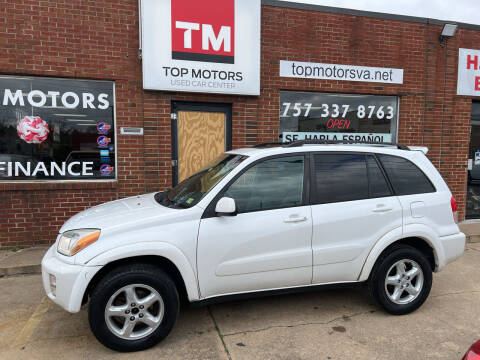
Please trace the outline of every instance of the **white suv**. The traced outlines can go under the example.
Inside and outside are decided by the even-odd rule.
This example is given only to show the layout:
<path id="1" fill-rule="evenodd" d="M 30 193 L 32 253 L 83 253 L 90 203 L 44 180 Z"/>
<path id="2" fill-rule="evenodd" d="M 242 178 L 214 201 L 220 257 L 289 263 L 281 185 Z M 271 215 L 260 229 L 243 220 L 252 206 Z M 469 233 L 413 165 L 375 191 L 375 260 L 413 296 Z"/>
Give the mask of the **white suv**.
<path id="1" fill-rule="evenodd" d="M 76 313 L 89 298 L 89 323 L 97 339 L 107 347 L 121 351 L 133 351 L 151 347 L 167 336 L 176 321 L 181 299 L 206 303 L 215 298 L 241 294 L 290 289 L 297 291 L 317 285 L 366 282 L 375 300 L 391 314 L 406 314 L 420 307 L 429 294 L 432 284 L 432 271 L 438 271 L 464 253 L 465 240 L 456 223 L 457 204 L 443 179 L 425 155 L 427 149 L 392 145 L 313 144 L 302 141 L 289 144 L 242 149 L 226 152 L 211 164 L 170 190 L 114 201 L 91 208 L 74 216 L 63 225 L 56 242 L 47 252 L 42 263 L 44 288 L 51 299 L 68 311 Z"/>

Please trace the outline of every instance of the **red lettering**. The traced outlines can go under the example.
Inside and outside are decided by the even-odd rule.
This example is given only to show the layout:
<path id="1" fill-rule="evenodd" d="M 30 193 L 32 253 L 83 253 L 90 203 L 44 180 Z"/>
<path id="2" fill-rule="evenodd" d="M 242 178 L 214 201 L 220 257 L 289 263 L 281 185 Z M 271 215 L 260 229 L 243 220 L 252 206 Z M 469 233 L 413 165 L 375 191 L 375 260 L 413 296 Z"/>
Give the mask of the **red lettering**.
<path id="1" fill-rule="evenodd" d="M 475 91 L 480 91 L 480 76 L 476 76 L 475 79 Z"/>
<path id="2" fill-rule="evenodd" d="M 473 69 L 475 70 L 479 69 L 478 58 L 479 57 L 475 55 L 472 59 L 472 57 L 471 55 L 467 55 L 467 69 L 469 70 L 471 69 L 471 65 L 473 65 Z"/>
<path id="3" fill-rule="evenodd" d="M 326 127 L 330 129 L 331 128 L 345 129 L 349 129 L 351 122 L 350 120 L 342 119 L 334 119 L 332 118 L 328 120 L 326 124 Z"/>

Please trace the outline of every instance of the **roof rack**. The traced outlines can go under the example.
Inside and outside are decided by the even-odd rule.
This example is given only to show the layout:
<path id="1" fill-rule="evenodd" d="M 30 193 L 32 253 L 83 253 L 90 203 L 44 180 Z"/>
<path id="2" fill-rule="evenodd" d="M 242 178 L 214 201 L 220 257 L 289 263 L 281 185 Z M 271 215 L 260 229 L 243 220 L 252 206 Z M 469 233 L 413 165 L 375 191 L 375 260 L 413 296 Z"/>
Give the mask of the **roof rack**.
<path id="1" fill-rule="evenodd" d="M 257 144 L 252 147 L 255 148 L 264 148 L 270 146 L 295 147 L 299 147 L 305 145 L 316 145 L 345 144 L 349 145 L 360 144 L 376 146 L 394 146 L 401 150 L 410 150 L 410 148 L 404 145 L 398 143 L 390 142 L 371 142 L 363 141 L 341 140 L 322 140 L 319 139 L 315 140 L 300 140 L 289 142 L 269 142 Z"/>
<path id="2" fill-rule="evenodd" d="M 262 148 L 270 146 L 282 146 L 289 143 L 279 142 L 265 142 L 267 143 L 262 143 L 254 145 L 253 148 Z"/>
<path id="3" fill-rule="evenodd" d="M 378 146 L 394 146 L 401 150 L 411 150 L 406 146 L 398 143 L 390 142 L 372 142 L 362 141 L 340 140 L 299 140 L 297 141 L 283 143 L 283 147 L 297 147 L 305 145 L 324 144 L 360 144 Z"/>

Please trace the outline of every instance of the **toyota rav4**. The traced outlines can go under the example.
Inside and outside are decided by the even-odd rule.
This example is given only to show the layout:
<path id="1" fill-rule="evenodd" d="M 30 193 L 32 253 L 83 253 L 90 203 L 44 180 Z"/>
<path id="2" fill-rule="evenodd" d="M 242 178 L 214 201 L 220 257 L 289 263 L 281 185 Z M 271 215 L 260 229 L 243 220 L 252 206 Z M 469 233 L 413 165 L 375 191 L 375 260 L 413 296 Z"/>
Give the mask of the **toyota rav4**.
<path id="1" fill-rule="evenodd" d="M 214 298 L 269 291 L 295 291 L 320 285 L 365 282 L 375 300 L 389 313 L 398 315 L 413 312 L 425 302 L 432 286 L 432 275 L 464 252 L 465 237 L 457 225 L 457 203 L 444 180 L 426 156 L 427 149 L 393 144 L 317 144 L 305 140 L 287 144 L 269 144 L 226 152 L 206 167 L 170 190 L 118 200 L 90 208 L 72 217 L 61 228 L 56 242 L 47 252 L 42 262 L 43 284 L 49 298 L 70 312 L 78 312 L 83 304 L 89 301 L 88 311 L 90 327 L 97 339 L 107 347 L 120 351 L 134 351 L 154 346 L 169 334 L 178 316 L 180 300 L 204 304 Z"/>

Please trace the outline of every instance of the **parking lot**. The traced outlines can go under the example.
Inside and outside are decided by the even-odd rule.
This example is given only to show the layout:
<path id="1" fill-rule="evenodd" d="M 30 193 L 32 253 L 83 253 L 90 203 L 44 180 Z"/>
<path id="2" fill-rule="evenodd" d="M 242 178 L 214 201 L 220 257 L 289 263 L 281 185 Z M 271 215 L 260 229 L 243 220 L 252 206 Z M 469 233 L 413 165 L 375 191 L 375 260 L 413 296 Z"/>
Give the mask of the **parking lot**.
<path id="1" fill-rule="evenodd" d="M 198 308 L 183 308 L 174 330 L 163 343 L 147 351 L 135 354 L 136 359 L 380 359 L 388 358 L 403 359 L 459 359 L 472 342 L 480 338 L 480 244 L 467 244 L 467 250 L 462 258 L 434 276 L 434 283 L 431 295 L 422 308 L 410 315 L 398 317 L 389 315 L 373 304 L 364 288 L 356 287 L 238 301 Z M 42 288 L 40 275 L 6 277 L 0 280 L 0 359 L 111 359 L 131 358 L 133 354 L 120 354 L 105 348 L 95 340 L 89 329 L 86 308 L 77 314 L 69 314 L 46 298 Z"/>

